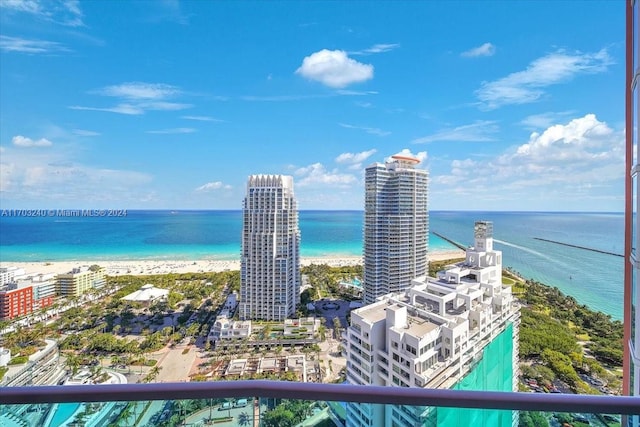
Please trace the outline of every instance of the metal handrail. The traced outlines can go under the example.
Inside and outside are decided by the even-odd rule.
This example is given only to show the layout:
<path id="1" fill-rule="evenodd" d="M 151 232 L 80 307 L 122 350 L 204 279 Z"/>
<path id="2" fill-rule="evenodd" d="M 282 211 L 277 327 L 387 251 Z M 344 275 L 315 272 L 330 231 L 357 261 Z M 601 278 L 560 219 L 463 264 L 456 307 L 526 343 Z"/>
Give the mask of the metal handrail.
<path id="1" fill-rule="evenodd" d="M 310 383 L 261 380 L 241 380 L 237 381 L 163 383 L 133 384 L 8 387 L 0 388 L 0 404 L 29 404 L 81 402 L 168 400 L 250 397 L 284 398 L 306 400 L 342 401 L 347 402 L 466 408 L 574 412 L 640 415 L 640 397 L 621 396 L 503 392 L 413 388 Z"/>

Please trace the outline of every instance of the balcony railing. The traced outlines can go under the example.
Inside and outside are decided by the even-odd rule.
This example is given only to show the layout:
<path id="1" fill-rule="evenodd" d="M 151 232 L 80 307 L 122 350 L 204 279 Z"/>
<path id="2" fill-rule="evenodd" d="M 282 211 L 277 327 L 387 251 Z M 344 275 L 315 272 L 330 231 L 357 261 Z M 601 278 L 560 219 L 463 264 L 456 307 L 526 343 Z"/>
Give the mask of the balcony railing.
<path id="1" fill-rule="evenodd" d="M 531 411 L 590 412 L 596 410 L 603 413 L 640 415 L 640 397 L 600 395 L 554 394 L 546 393 L 523 393 L 411 388 L 310 383 L 260 380 L 240 380 L 234 381 L 165 383 L 99 385 L 39 386 L 29 387 L 5 387 L 0 390 L 0 405 L 23 404 L 41 404 L 79 402 L 107 402 L 206 399 L 260 397 L 306 400 L 444 407 Z"/>

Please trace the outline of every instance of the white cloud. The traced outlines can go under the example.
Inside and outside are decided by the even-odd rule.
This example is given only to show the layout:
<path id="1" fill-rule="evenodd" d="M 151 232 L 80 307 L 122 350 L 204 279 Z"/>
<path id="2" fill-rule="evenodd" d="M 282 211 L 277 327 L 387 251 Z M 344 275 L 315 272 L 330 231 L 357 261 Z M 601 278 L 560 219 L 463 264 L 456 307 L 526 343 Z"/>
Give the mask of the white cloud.
<path id="1" fill-rule="evenodd" d="M 519 123 L 529 129 L 537 129 L 546 128 L 565 120 L 568 115 L 573 113 L 570 111 L 563 112 L 549 112 L 532 115 L 526 117 Z"/>
<path id="2" fill-rule="evenodd" d="M 346 96 L 358 96 L 375 95 L 379 93 L 376 91 L 358 91 L 352 90 L 340 89 L 336 91 L 336 94 Z"/>
<path id="3" fill-rule="evenodd" d="M 487 42 L 482 45 L 461 53 L 461 57 L 472 57 L 491 56 L 495 54 L 495 46 L 491 43 Z"/>
<path id="4" fill-rule="evenodd" d="M 78 129 L 73 129 L 72 132 L 74 135 L 88 137 L 98 136 L 102 134 L 99 133 L 94 131 Z"/>
<path id="5" fill-rule="evenodd" d="M 612 61 L 605 48 L 595 53 L 570 53 L 560 50 L 535 60 L 523 71 L 515 72 L 497 80 L 489 82 L 483 82 L 480 88 L 476 91 L 476 95 L 484 108 L 493 109 L 506 105 L 530 103 L 539 100 L 545 93 L 543 88 L 567 81 L 579 74 L 592 74 L 606 71 Z"/>
<path id="6" fill-rule="evenodd" d="M 493 141 L 494 139 L 491 135 L 497 133 L 499 129 L 496 121 L 478 120 L 471 124 L 456 127 L 442 130 L 434 134 L 415 139 L 411 143 L 419 144 L 440 141 L 453 141 L 476 142 L 482 142 Z"/>
<path id="7" fill-rule="evenodd" d="M 181 116 L 182 119 L 199 121 L 212 122 L 223 122 L 223 120 L 208 116 Z"/>
<path id="8" fill-rule="evenodd" d="M 39 207 L 46 207 L 63 205 L 74 206 L 90 203 L 92 208 L 99 206 L 115 208 L 125 207 L 121 203 L 138 203 L 148 192 L 147 185 L 153 180 L 149 174 L 135 171 L 115 169 L 77 163 L 73 160 L 78 151 L 71 146 L 56 145 L 46 150 L 22 150 L 16 147 L 7 148 L 2 155 L 1 177 L 2 203 L 9 201 L 20 204 L 35 204 Z M 113 205 L 117 200 L 118 206 Z"/>
<path id="9" fill-rule="evenodd" d="M 364 64 L 349 58 L 346 52 L 341 50 L 330 50 L 324 49 L 304 58 L 302 65 L 295 72 L 310 80 L 318 81 L 327 86 L 335 88 L 341 88 L 354 83 L 364 82 L 373 78 L 374 68 L 371 64 Z"/>
<path id="10" fill-rule="evenodd" d="M 299 168 L 295 171 L 295 175 L 299 177 L 296 181 L 296 185 L 301 187 L 314 186 L 332 186 L 343 187 L 348 186 L 357 182 L 357 179 L 354 175 L 341 173 L 337 170 L 327 171 L 325 167 L 320 163 L 316 163 L 305 167 Z"/>
<path id="11" fill-rule="evenodd" d="M 241 96 L 240 99 L 244 101 L 271 102 L 285 102 L 301 100 L 319 98 L 326 98 L 332 96 L 328 94 L 318 94 L 316 95 L 283 95 L 261 96 L 255 96 L 251 95 Z"/>
<path id="12" fill-rule="evenodd" d="M 35 0 L 3 0 L 0 4 L 1 8 L 11 9 L 17 11 L 35 14 L 41 13 L 41 6 L 39 1 Z"/>
<path id="13" fill-rule="evenodd" d="M 196 188 L 195 191 L 200 192 L 208 192 L 222 189 L 229 190 L 227 189 L 232 189 L 232 186 L 222 183 L 224 182 L 218 181 L 214 181 L 216 182 L 210 182 Z"/>
<path id="14" fill-rule="evenodd" d="M 352 129 L 361 130 L 369 134 L 370 134 L 383 137 L 391 134 L 391 132 L 382 130 L 378 128 L 368 127 L 356 126 L 348 124 L 340 123 L 339 124 L 340 126 L 345 128 Z"/>
<path id="15" fill-rule="evenodd" d="M 364 108 L 370 108 L 374 105 L 372 103 L 368 102 L 361 102 L 357 101 L 356 103 L 355 101 L 355 105 Z"/>
<path id="16" fill-rule="evenodd" d="M 146 131 L 146 133 L 153 134 L 185 134 L 192 133 L 196 132 L 196 129 L 192 128 L 172 128 L 168 129 L 156 130 Z"/>
<path id="17" fill-rule="evenodd" d="M 74 27 L 85 26 L 82 20 L 83 16 L 78 0 L 2 0 L 0 3 L 0 8 L 14 12 L 31 14 L 41 19 L 66 26 Z"/>
<path id="18" fill-rule="evenodd" d="M 391 51 L 400 47 L 400 44 L 394 44 L 376 44 L 366 49 L 359 51 L 349 52 L 350 54 L 355 55 L 362 55 L 382 53 Z"/>
<path id="19" fill-rule="evenodd" d="M 377 152 L 376 148 L 371 150 L 355 153 L 346 152 L 341 154 L 336 157 L 335 161 L 338 163 L 346 163 L 357 164 L 361 163 Z"/>
<path id="20" fill-rule="evenodd" d="M 144 110 L 134 105 L 130 104 L 120 104 L 114 107 L 101 108 L 99 107 L 73 106 L 69 106 L 68 109 L 79 110 L 93 111 L 110 112 L 128 115 L 139 115 L 144 114 Z"/>
<path id="21" fill-rule="evenodd" d="M 74 135 L 83 136 L 100 136 L 100 133 L 92 131 L 93 130 L 75 129 L 74 129 L 70 132 L 74 134 Z"/>
<path id="22" fill-rule="evenodd" d="M 184 14 L 182 10 L 180 0 L 165 0 L 161 1 L 149 2 L 146 12 L 148 13 L 147 20 L 154 23 L 169 22 L 177 23 L 183 25 L 189 25 L 189 15 Z"/>
<path id="23" fill-rule="evenodd" d="M 20 147 L 48 147 L 53 145 L 52 142 L 45 138 L 42 138 L 37 140 L 33 140 L 27 137 L 22 136 L 18 135 L 12 138 L 13 145 Z"/>
<path id="24" fill-rule="evenodd" d="M 624 132 L 614 130 L 604 122 L 599 121 L 594 114 L 588 114 L 563 124 L 553 125 L 540 133 L 532 132 L 528 141 L 488 159 L 456 159 L 451 162 L 449 173 L 434 175 L 433 186 L 435 199 L 452 195 L 460 197 L 468 196 L 476 200 L 500 199 L 507 200 L 512 209 L 556 209 L 573 210 L 616 209 L 593 201 L 619 199 L 621 210 L 623 195 L 624 156 Z M 491 204 L 474 208 L 490 209 Z"/>
<path id="25" fill-rule="evenodd" d="M 129 115 L 139 115 L 143 114 L 147 111 L 174 111 L 186 109 L 193 106 L 189 104 L 166 101 L 167 99 L 183 94 L 180 89 L 171 85 L 159 83 L 130 82 L 117 85 L 108 86 L 97 90 L 91 91 L 91 93 L 109 97 L 121 98 L 122 102 L 113 107 L 102 107 L 70 106 L 71 109 L 110 112 Z"/>
<path id="26" fill-rule="evenodd" d="M 176 87 L 171 85 L 158 83 L 130 82 L 117 85 L 108 86 L 96 91 L 96 93 L 106 96 L 119 97 L 134 100 L 154 100 L 165 99 L 179 94 L 182 92 Z"/>
<path id="27" fill-rule="evenodd" d="M 177 103 L 173 102 L 159 101 L 152 102 L 142 102 L 137 105 L 144 110 L 165 111 L 174 111 L 186 109 L 193 107 L 191 104 Z"/>
<path id="28" fill-rule="evenodd" d="M 566 125 L 555 125 L 548 128 L 541 134 L 535 132 L 531 134 L 529 142 L 518 147 L 514 158 L 525 158 L 536 161 L 545 161 L 551 163 L 561 161 L 594 158 L 600 159 L 607 153 L 598 150 L 608 148 L 604 143 L 614 131 L 604 123 L 597 120 L 595 114 L 588 114 L 581 118 L 572 120 Z"/>
<path id="29" fill-rule="evenodd" d="M 423 162 L 427 160 L 428 156 L 426 151 L 423 151 L 413 154 L 410 149 L 403 149 L 399 152 L 393 155 L 412 157 L 417 159 L 421 162 Z M 387 162 L 392 160 L 392 156 L 391 156 L 384 160 Z"/>
<path id="30" fill-rule="evenodd" d="M 340 154 L 335 160 L 337 163 L 349 165 L 347 169 L 354 170 L 362 170 L 362 163 L 371 156 L 377 152 L 376 148 L 370 150 L 357 153 L 350 153 L 348 152 Z"/>
<path id="31" fill-rule="evenodd" d="M 31 54 L 51 53 L 60 52 L 69 52 L 70 50 L 62 44 L 57 42 L 31 39 L 31 40 L 15 37 L 0 35 L 0 50 L 7 52 L 17 52 Z"/>
<path id="32" fill-rule="evenodd" d="M 246 95 L 239 98 L 244 101 L 267 102 L 286 102 L 311 99 L 318 99 L 329 98 L 337 96 L 359 96 L 374 95 L 379 92 L 373 91 L 357 91 L 340 89 L 330 93 L 299 95 L 272 95 L 264 96 Z"/>

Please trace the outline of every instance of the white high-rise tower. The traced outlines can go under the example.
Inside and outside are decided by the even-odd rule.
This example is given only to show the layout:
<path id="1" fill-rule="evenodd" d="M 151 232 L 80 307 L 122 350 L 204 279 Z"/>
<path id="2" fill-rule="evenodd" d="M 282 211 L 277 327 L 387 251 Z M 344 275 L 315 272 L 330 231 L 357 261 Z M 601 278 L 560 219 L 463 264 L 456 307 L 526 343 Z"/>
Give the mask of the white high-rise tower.
<path id="1" fill-rule="evenodd" d="M 300 275 L 299 256 L 300 237 L 297 206 L 293 190 L 293 180 L 292 176 L 274 175 L 251 175 L 248 180 L 246 196 L 243 205 L 243 222 L 241 260 L 241 280 L 239 314 L 241 319 L 283 320 L 295 314 L 296 307 L 299 302 Z"/>
<path id="2" fill-rule="evenodd" d="M 423 276 L 415 278 L 407 290 L 379 297 L 376 302 L 351 311 L 350 324 L 345 333 L 346 379 L 349 384 L 442 389 L 513 392 L 518 390 L 519 340 L 520 309 L 512 293 L 511 286 L 502 284 L 502 252 L 493 249 L 493 224 L 488 221 L 477 221 L 474 230 L 474 246 L 466 249 L 466 260 L 449 266 L 434 277 Z M 512 427 L 518 425 L 517 411 L 358 403 L 347 403 L 346 425 L 353 427 L 416 426 L 448 427 L 453 426 L 487 426 Z"/>
<path id="3" fill-rule="evenodd" d="M 365 179 L 364 259 L 364 304 L 372 304 L 378 296 L 407 289 L 415 277 L 424 276 L 428 271 L 427 251 L 428 247 L 428 174 L 426 170 L 415 168 L 421 161 L 411 156 L 395 155 L 385 164 L 376 163 L 366 168 Z"/>

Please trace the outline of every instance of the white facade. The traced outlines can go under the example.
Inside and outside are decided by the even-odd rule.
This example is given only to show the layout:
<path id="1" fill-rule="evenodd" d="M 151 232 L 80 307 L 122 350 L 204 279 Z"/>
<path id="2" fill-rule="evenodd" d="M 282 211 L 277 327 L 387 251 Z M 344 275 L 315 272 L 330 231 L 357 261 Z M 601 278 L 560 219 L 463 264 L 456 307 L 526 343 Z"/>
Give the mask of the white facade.
<path id="1" fill-rule="evenodd" d="M 313 317 L 304 317 L 306 318 L 292 319 L 285 319 L 283 326 L 284 328 L 283 335 L 286 339 L 286 337 L 295 336 L 301 336 L 305 335 L 309 338 L 313 338 L 318 330 L 320 324 L 320 320 Z"/>
<path id="2" fill-rule="evenodd" d="M 428 171 L 416 168 L 419 160 L 403 156 L 393 156 L 391 160 L 385 164 L 376 163 L 366 168 L 365 177 L 364 259 L 364 302 L 368 304 L 374 302 L 377 297 L 393 292 L 399 292 L 409 287 L 413 278 L 425 275 L 428 271 L 428 209 L 427 205 L 428 191 Z"/>
<path id="3" fill-rule="evenodd" d="M 15 280 L 19 287 L 28 286 L 33 286 L 33 297 L 34 301 L 40 300 L 44 298 L 56 296 L 56 276 L 52 273 L 42 274 L 44 273 L 38 273 L 40 274 L 25 275 Z"/>
<path id="4" fill-rule="evenodd" d="M 299 302 L 300 275 L 299 254 L 300 234 L 298 224 L 298 211 L 293 189 L 293 180 L 292 176 L 274 175 L 254 175 L 249 178 L 243 209 L 243 227 L 241 257 L 241 279 L 239 313 L 241 319 L 257 319 L 281 321 L 295 314 L 296 307 Z"/>
<path id="5" fill-rule="evenodd" d="M 227 310 L 222 310 L 216 318 L 216 320 L 209 333 L 207 340 L 212 343 L 214 348 L 218 340 L 242 339 L 246 340 L 250 337 L 252 330 L 252 325 L 250 320 L 242 321 L 235 321 L 231 319 Z"/>
<path id="6" fill-rule="evenodd" d="M 6 348 L 0 347 L 0 367 L 4 367 L 7 366 L 11 359 L 11 353 L 10 349 Z"/>
<path id="7" fill-rule="evenodd" d="M 139 302 L 148 305 L 152 304 L 158 301 L 166 300 L 169 294 L 169 290 L 165 289 L 157 288 L 152 284 L 144 284 L 139 290 L 125 296 L 121 298 L 121 300 L 135 302 Z"/>
<path id="8" fill-rule="evenodd" d="M 0 286 L 10 283 L 21 277 L 25 275 L 25 270 L 14 266 L 6 267 L 0 268 Z"/>
<path id="9" fill-rule="evenodd" d="M 484 348 L 509 325 L 513 325 L 513 352 L 512 369 L 517 369 L 519 309 L 513 298 L 510 287 L 502 285 L 501 252 L 492 250 L 491 223 L 479 222 L 476 226 L 475 246 L 468 249 L 466 261 L 440 272 L 437 278 L 420 277 L 412 281 L 412 286 L 405 291 L 380 297 L 377 302 L 352 311 L 350 326 L 345 333 L 348 382 L 353 384 L 408 387 L 451 388 L 468 373 L 482 357 Z M 347 426 L 417 425 L 424 414 L 414 413 L 405 406 L 403 411 L 392 405 L 349 404 L 347 412 Z M 517 391 L 517 374 L 513 374 L 512 391 Z"/>
<path id="10" fill-rule="evenodd" d="M 235 291 L 229 294 L 228 294 L 225 300 L 225 302 L 222 308 L 222 309 L 227 311 L 230 313 L 234 313 L 238 305 L 238 295 Z"/>

